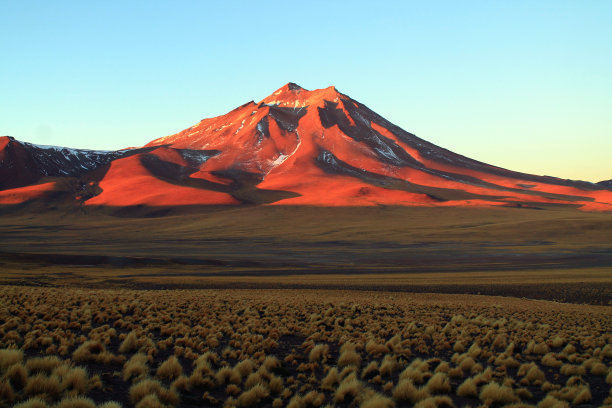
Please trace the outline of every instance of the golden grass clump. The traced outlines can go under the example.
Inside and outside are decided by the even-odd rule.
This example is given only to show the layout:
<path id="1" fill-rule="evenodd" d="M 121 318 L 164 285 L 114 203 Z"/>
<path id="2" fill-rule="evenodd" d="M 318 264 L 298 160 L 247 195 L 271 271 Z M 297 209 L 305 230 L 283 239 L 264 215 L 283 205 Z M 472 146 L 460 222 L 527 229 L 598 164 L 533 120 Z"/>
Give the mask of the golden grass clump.
<path id="1" fill-rule="evenodd" d="M 20 389 L 24 387 L 27 381 L 28 377 L 28 373 L 24 365 L 20 363 L 12 365 L 7 369 L 2 377 L 2 383 L 5 383 L 17 389 Z"/>
<path id="2" fill-rule="evenodd" d="M 340 350 L 340 355 L 338 359 L 338 367 L 345 367 L 351 365 L 357 367 L 359 367 L 361 363 L 361 355 L 356 352 L 356 345 L 352 343 L 344 343 Z"/>
<path id="3" fill-rule="evenodd" d="M 161 363 L 156 372 L 156 377 L 163 379 L 172 380 L 178 378 L 182 373 L 183 368 L 176 356 L 172 355 L 168 359 Z"/>
<path id="4" fill-rule="evenodd" d="M 61 383 L 62 389 L 74 392 L 79 395 L 85 394 L 92 386 L 90 379 L 88 378 L 88 374 L 86 368 L 82 367 L 70 367 L 65 373 L 62 377 Z"/>
<path id="5" fill-rule="evenodd" d="M 268 397 L 270 393 L 268 388 L 263 384 L 257 384 L 239 395 L 237 400 L 239 406 L 246 407 L 254 406 L 260 403 L 264 399 Z"/>
<path id="6" fill-rule="evenodd" d="M 592 397 L 589 385 L 572 385 L 564 387 L 559 390 L 550 391 L 548 395 L 552 396 L 560 400 L 564 400 L 571 403 L 572 405 L 576 405 L 587 402 L 591 401 Z"/>
<path id="7" fill-rule="evenodd" d="M 334 402 L 339 403 L 347 403 L 353 401 L 360 394 L 364 387 L 363 383 L 357 379 L 355 375 L 351 374 L 342 381 L 337 388 L 334 393 Z"/>
<path id="8" fill-rule="evenodd" d="M 372 361 L 365 367 L 364 367 L 361 373 L 361 377 L 362 379 L 366 379 L 371 378 L 378 374 L 379 370 L 378 362 L 376 361 Z"/>
<path id="9" fill-rule="evenodd" d="M 130 399 L 132 403 L 137 405 L 139 403 L 148 396 L 153 396 L 162 403 L 168 405 L 177 405 L 179 402 L 179 397 L 175 390 L 166 388 L 157 380 L 149 379 L 145 379 L 139 382 L 138 382 L 130 387 L 129 392 Z M 152 399 L 148 400 L 152 403 Z M 147 405 L 150 402 L 146 402 Z"/>
<path id="10" fill-rule="evenodd" d="M 609 373 L 608 372 L 608 367 L 603 363 L 598 361 L 593 364 L 590 369 L 591 373 L 592 374 L 598 376 L 604 376 Z"/>
<path id="11" fill-rule="evenodd" d="M 122 353 L 127 353 L 138 350 L 139 346 L 138 345 L 138 336 L 136 332 L 135 331 L 131 331 L 123 340 L 119 348 L 119 352 Z"/>
<path id="12" fill-rule="evenodd" d="M 537 404 L 537 408 L 569 408 L 570 406 L 568 402 L 556 399 L 556 398 L 550 395 L 548 395 Z"/>
<path id="13" fill-rule="evenodd" d="M 375 340 L 371 339 L 366 343 L 365 348 L 366 352 L 371 355 L 374 356 L 379 356 L 385 354 L 389 352 L 389 348 L 386 345 L 377 343 Z"/>
<path id="14" fill-rule="evenodd" d="M 29 398 L 29 399 L 23 402 L 17 404 L 12 407 L 14 408 L 48 408 L 46 401 L 40 398 Z"/>
<path id="15" fill-rule="evenodd" d="M 478 396 L 478 388 L 476 380 L 472 377 L 465 380 L 456 390 L 457 395 L 463 397 L 474 397 Z"/>
<path id="16" fill-rule="evenodd" d="M 16 349 L 0 349 L 0 370 L 5 370 L 9 367 L 15 364 L 22 362 L 23 358 L 23 351 Z"/>
<path id="17" fill-rule="evenodd" d="M 317 408 L 321 406 L 325 401 L 325 395 L 314 390 L 310 391 L 304 395 L 297 394 L 293 396 L 287 405 L 287 408 Z"/>
<path id="18" fill-rule="evenodd" d="M 247 377 L 253 370 L 256 366 L 256 364 L 250 359 L 246 359 L 241 361 L 235 365 L 234 370 L 239 374 L 241 378 Z"/>
<path id="19" fill-rule="evenodd" d="M 122 372 L 124 381 L 127 381 L 131 378 L 137 379 L 141 379 L 147 376 L 149 372 L 148 361 L 148 356 L 144 354 L 140 353 L 136 353 L 124 364 Z"/>
<path id="20" fill-rule="evenodd" d="M 218 384 L 221 385 L 228 384 L 226 383 L 241 384 L 242 378 L 239 371 L 227 365 L 220 368 L 215 375 L 215 378 Z"/>
<path id="21" fill-rule="evenodd" d="M 512 388 L 492 382 L 482 387 L 480 392 L 479 397 L 481 401 L 488 405 L 496 404 L 506 404 L 518 402 L 520 401 L 520 398 L 517 396 Z"/>
<path id="22" fill-rule="evenodd" d="M 57 399 L 61 393 L 62 389 L 59 377 L 55 376 L 49 376 L 42 374 L 38 374 L 28 378 L 24 391 L 26 396 L 48 396 L 52 398 Z"/>
<path id="23" fill-rule="evenodd" d="M 59 403 L 54 406 L 54 408 L 96 408 L 94 401 L 89 398 L 84 397 L 80 396 L 75 396 L 73 397 L 67 397 L 62 399 Z"/>
<path id="24" fill-rule="evenodd" d="M 390 376 L 400 368 L 400 364 L 398 363 L 397 359 L 394 355 L 388 354 L 384 356 L 384 357 L 380 365 L 379 373 L 383 376 Z"/>
<path id="25" fill-rule="evenodd" d="M 121 404 L 119 402 L 113 401 L 107 401 L 98 406 L 98 408 L 122 408 Z"/>
<path id="26" fill-rule="evenodd" d="M 445 373 L 438 372 L 433 375 L 428 381 L 426 387 L 429 393 L 434 394 L 440 394 L 449 393 L 451 390 L 451 386 L 450 381 L 448 377 Z"/>
<path id="27" fill-rule="evenodd" d="M 57 356 L 48 356 L 44 357 L 37 357 L 28 359 L 24 367 L 31 373 L 51 373 L 55 368 L 59 366 L 62 362 Z"/>
<path id="28" fill-rule="evenodd" d="M 451 398 L 447 396 L 432 396 L 434 397 L 429 397 L 422 400 L 418 402 L 414 405 L 414 408 L 456 408 Z"/>
<path id="29" fill-rule="evenodd" d="M 430 395 L 426 387 L 417 388 L 414 384 L 411 379 L 405 378 L 399 380 L 399 381 L 393 390 L 392 395 L 395 400 L 401 402 L 410 402 L 415 403 L 421 400 L 429 397 Z"/>
<path id="30" fill-rule="evenodd" d="M 310 350 L 308 358 L 310 362 L 319 362 L 325 363 L 327 360 L 329 352 L 329 345 L 325 344 L 317 344 Z"/>
<path id="31" fill-rule="evenodd" d="M 341 379 L 337 368 L 336 367 L 332 367 L 328 372 L 326 376 L 322 379 L 321 384 L 321 389 L 330 391 L 334 390 L 336 385 L 339 384 L 339 383 Z"/>
<path id="32" fill-rule="evenodd" d="M 390 398 L 386 396 L 379 393 L 374 393 L 367 397 L 360 403 L 359 408 L 395 408 L 395 402 Z"/>
<path id="33" fill-rule="evenodd" d="M 116 363 L 122 362 L 122 360 L 118 358 L 111 353 L 107 351 L 104 344 L 98 340 L 88 340 L 79 346 L 74 352 L 72 357 L 74 361 L 84 363 L 92 363 L 94 362 L 103 364 Z"/>

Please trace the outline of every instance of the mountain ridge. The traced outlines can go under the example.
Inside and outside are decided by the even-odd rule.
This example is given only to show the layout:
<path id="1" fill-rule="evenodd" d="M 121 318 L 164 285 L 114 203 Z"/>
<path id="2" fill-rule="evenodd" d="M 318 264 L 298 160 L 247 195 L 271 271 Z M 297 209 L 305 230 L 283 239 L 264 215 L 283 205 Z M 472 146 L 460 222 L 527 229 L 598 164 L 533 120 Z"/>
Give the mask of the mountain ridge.
<path id="1" fill-rule="evenodd" d="M 142 147 L 107 152 L 34 145 L 9 138 L 0 140 L 0 203 L 11 204 L 45 198 L 50 191 L 58 193 L 58 179 L 71 181 L 86 194 L 80 194 L 67 188 L 59 189 L 83 206 L 164 206 L 257 204 L 347 206 L 376 205 L 474 206 L 508 206 L 571 205 L 586 210 L 612 210 L 612 193 L 608 182 L 594 183 L 521 173 L 477 161 L 435 145 L 391 123 L 363 104 L 340 92 L 333 86 L 311 91 L 289 82 L 258 102 L 250 101 L 223 115 L 205 119 L 180 132 L 153 140 Z M 15 198 L 23 191 L 37 191 L 37 184 L 45 185 L 42 194 L 26 194 L 23 199 Z"/>

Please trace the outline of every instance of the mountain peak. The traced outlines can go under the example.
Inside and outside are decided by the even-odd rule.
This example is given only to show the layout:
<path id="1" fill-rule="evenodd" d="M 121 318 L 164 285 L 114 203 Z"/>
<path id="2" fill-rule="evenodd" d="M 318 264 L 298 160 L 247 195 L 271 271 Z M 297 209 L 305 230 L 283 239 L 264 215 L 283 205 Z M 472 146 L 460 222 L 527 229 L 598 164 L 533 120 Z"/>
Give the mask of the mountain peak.
<path id="1" fill-rule="evenodd" d="M 259 102 L 268 105 L 278 105 L 284 107 L 289 106 L 303 106 L 322 103 L 323 100 L 333 100 L 339 97 L 339 93 L 333 85 L 326 88 L 316 89 L 311 91 L 301 87 L 295 83 L 289 82 Z"/>

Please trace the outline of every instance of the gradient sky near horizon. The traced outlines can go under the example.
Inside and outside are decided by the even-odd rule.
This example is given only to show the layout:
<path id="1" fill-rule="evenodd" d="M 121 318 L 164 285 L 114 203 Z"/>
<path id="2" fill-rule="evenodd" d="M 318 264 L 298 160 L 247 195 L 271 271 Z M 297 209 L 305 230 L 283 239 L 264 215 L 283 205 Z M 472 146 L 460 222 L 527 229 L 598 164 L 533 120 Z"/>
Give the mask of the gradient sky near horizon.
<path id="1" fill-rule="evenodd" d="M 450 150 L 490 164 L 528 173 L 594 181 L 612 179 L 612 2 L 608 1 L 306 1 L 302 2 L 194 1 L 0 1 L 3 34 L 0 38 L 0 135 L 10 135 L 22 141 L 92 149 L 113 149 L 142 145 L 153 139 L 178 132 L 204 118 L 220 115 L 250 100 L 259 101 L 289 81 L 311 90 L 332 85 L 406 130 Z"/>

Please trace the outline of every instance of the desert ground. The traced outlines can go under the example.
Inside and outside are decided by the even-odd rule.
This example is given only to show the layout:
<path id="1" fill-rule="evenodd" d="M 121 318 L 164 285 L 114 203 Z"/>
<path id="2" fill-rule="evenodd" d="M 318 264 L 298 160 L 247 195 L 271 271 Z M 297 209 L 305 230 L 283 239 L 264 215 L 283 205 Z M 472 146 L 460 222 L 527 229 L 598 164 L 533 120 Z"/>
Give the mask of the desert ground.
<path id="1" fill-rule="evenodd" d="M 333 208 L 255 206 L 181 210 L 143 208 L 71 211 L 43 208 L 39 211 L 5 208 L 0 216 L 0 400 L 1 406 L 53 407 L 271 406 L 275 407 L 530 406 L 547 407 L 612 405 L 612 213 L 583 212 L 564 207 L 520 208 L 407 208 L 403 207 Z"/>

